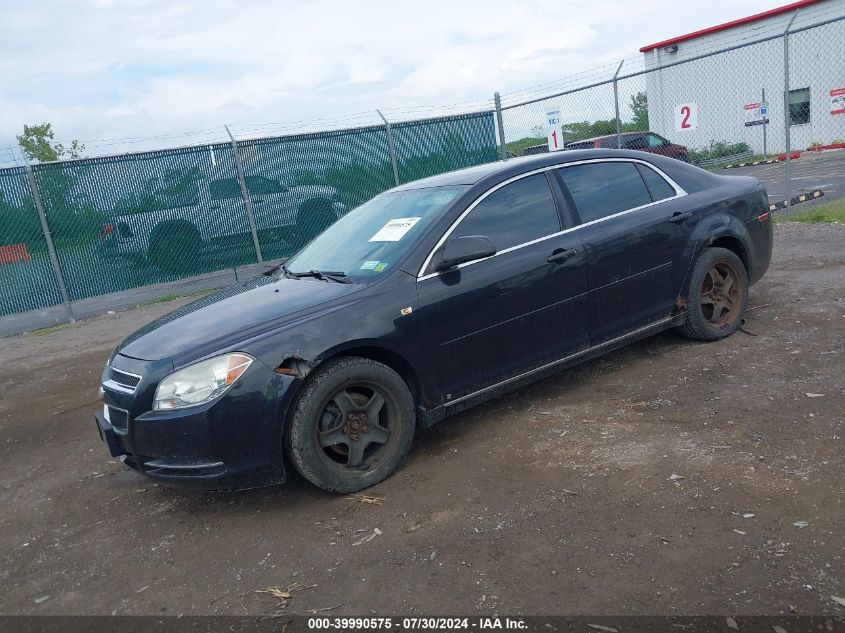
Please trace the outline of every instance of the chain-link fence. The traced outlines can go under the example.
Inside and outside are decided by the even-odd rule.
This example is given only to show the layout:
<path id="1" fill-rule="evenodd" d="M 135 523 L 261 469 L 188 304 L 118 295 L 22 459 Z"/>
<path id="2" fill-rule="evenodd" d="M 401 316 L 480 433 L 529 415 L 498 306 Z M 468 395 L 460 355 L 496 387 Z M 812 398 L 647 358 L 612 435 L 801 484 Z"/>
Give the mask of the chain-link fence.
<path id="1" fill-rule="evenodd" d="M 0 315 L 6 315 L 219 270 L 286 257 L 358 204 L 397 184 L 434 174 L 497 159 L 494 116 L 491 110 L 387 125 L 189 147 L 0 169 Z"/>
<path id="2" fill-rule="evenodd" d="M 818 4 L 813 10 L 786 12 L 747 28 L 733 28 L 686 40 L 682 38 L 643 47 L 642 56 L 602 67 L 576 83 L 564 84 L 554 94 L 513 101 L 503 97 L 501 109 L 506 152 L 513 156 L 562 149 L 616 147 L 664 153 L 708 168 L 766 160 L 786 160 L 793 151 L 821 151 L 840 147 L 845 137 L 845 17 L 845 2 L 835 0 Z M 551 131 L 546 122 L 546 113 L 559 113 L 559 128 Z"/>
<path id="3" fill-rule="evenodd" d="M 639 57 L 610 63 L 590 71 L 529 89 L 495 97 L 490 106 L 463 114 L 381 124 L 368 123 L 357 128 L 235 141 L 173 149 L 0 169 L 0 316 L 105 294 L 287 256 L 350 209 L 394 185 L 438 173 L 504 158 L 561 149 L 621 147 L 665 154 L 712 170 L 769 161 L 783 161 L 757 172 L 776 202 L 818 187 L 845 197 L 845 150 L 845 116 L 845 0 L 827 0 L 797 11 L 782 11 L 747 25 L 695 34 L 643 47 Z M 792 164 L 801 155 L 820 159 L 810 171 Z"/>

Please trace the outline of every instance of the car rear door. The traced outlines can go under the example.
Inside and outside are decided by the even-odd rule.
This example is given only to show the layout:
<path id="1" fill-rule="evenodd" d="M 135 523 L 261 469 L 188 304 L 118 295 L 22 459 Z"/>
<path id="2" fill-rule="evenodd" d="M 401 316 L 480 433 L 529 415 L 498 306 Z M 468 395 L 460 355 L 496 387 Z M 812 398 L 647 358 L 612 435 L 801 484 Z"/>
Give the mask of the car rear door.
<path id="1" fill-rule="evenodd" d="M 463 264 L 454 270 L 438 273 L 425 266 L 417 284 L 420 307 L 423 312 L 428 346 L 435 360 L 434 369 L 446 403 L 587 347 L 588 337 L 586 324 L 587 288 L 583 248 L 576 233 L 562 231 L 560 204 L 543 171 L 519 177 L 495 187 L 478 198 L 443 237 L 433 253 L 450 237 L 481 235 L 489 237 L 497 248 L 495 256 Z"/>
<path id="2" fill-rule="evenodd" d="M 591 345 L 597 345 L 671 316 L 689 269 L 694 248 L 692 237 L 697 225 L 697 216 L 688 210 L 685 192 L 665 174 L 649 163 L 624 159 L 602 159 L 565 166 L 557 170 L 567 196 L 573 204 L 581 224 L 577 230 L 586 247 L 589 290 L 588 315 Z"/>
<path id="3" fill-rule="evenodd" d="M 204 239 L 212 239 L 240 234 L 245 236 L 249 231 L 244 208 L 244 201 L 239 182 L 236 178 L 214 179 L 209 184 L 210 208 L 211 212 L 210 216 L 200 229 Z"/>

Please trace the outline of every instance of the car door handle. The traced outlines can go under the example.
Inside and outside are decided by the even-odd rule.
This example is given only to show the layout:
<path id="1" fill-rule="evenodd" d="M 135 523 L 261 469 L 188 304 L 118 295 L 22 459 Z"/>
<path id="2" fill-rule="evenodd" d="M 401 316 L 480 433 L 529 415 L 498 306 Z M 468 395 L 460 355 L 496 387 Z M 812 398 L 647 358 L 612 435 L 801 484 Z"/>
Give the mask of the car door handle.
<path id="1" fill-rule="evenodd" d="M 573 255 L 577 254 L 577 249 L 574 248 L 570 249 L 557 249 L 545 260 L 549 263 L 563 263 Z"/>
<path id="2" fill-rule="evenodd" d="M 692 212 L 676 212 L 670 217 L 669 221 L 673 223 L 680 224 L 691 217 L 693 216 Z"/>

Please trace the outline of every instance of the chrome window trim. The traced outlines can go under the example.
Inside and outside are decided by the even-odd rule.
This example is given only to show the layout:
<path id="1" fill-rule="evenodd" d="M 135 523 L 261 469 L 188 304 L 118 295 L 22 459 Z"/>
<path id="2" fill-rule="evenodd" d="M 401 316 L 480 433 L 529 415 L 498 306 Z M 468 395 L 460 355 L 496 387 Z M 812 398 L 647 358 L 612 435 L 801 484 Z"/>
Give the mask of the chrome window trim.
<path id="1" fill-rule="evenodd" d="M 484 192 L 471 203 L 451 225 L 431 250 L 417 274 L 417 282 L 441 275 L 443 272 L 424 273 L 430 264 L 434 254 L 443 244 L 466 216 L 487 197 L 499 189 L 511 183 L 526 177 L 558 169 L 564 169 L 571 166 L 607 162 L 624 162 L 641 164 L 646 168 L 652 169 L 666 181 L 675 191 L 676 195 L 600 218 L 551 234 L 498 251 L 492 256 L 460 264 L 456 268 L 460 269 L 516 250 L 614 218 L 688 195 L 686 191 L 675 181 L 658 167 L 644 160 L 633 158 L 611 157 L 613 158 L 596 158 L 557 164 L 540 168 L 517 175 L 496 185 Z"/>

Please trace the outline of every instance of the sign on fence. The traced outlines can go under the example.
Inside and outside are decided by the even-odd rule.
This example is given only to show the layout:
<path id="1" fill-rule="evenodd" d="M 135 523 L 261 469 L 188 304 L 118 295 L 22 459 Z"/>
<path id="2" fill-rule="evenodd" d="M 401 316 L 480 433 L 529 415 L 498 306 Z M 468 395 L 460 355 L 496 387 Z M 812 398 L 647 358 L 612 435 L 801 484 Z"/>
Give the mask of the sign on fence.
<path id="1" fill-rule="evenodd" d="M 547 139 L 549 152 L 557 151 L 563 149 L 560 109 L 551 109 L 546 111 L 547 135 Z"/>
<path id="2" fill-rule="evenodd" d="M 768 104 L 764 102 L 755 102 L 753 103 L 748 103 L 743 105 L 744 117 L 745 119 L 744 124 L 746 127 L 765 124 L 769 122 L 766 117 L 768 110 Z"/>
<path id="3" fill-rule="evenodd" d="M 830 89 L 830 115 L 845 114 L 845 88 Z"/>
<path id="4" fill-rule="evenodd" d="M 691 131 L 697 129 L 698 123 L 698 113 L 697 104 L 693 102 L 689 102 L 676 105 L 674 111 L 675 131 Z"/>

